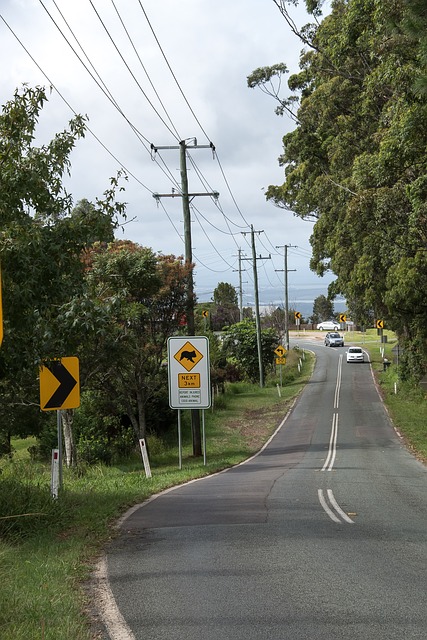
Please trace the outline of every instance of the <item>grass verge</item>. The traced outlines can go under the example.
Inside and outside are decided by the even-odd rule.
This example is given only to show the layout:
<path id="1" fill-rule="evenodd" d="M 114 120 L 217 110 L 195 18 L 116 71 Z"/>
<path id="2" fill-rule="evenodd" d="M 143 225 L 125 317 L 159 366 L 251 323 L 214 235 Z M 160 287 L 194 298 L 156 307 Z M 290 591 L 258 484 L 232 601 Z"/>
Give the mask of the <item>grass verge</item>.
<path id="1" fill-rule="evenodd" d="M 19 452 L 15 459 L 2 461 L 0 488 L 0 617 L 0 637 L 4 640 L 88 640 L 99 637 L 91 613 L 90 596 L 85 589 L 96 558 L 115 531 L 111 525 L 129 507 L 166 488 L 224 469 L 240 462 L 257 451 L 278 426 L 311 374 L 314 357 L 293 350 L 288 356 L 282 388 L 276 386 L 278 380 L 271 380 L 268 386 L 262 389 L 255 385 L 236 384 L 228 386 L 226 394 L 216 397 L 213 410 L 205 411 L 207 451 L 207 464 L 193 457 L 188 425 L 183 422 L 183 467 L 178 470 L 178 450 L 176 446 L 167 447 L 155 440 L 150 448 L 150 460 L 153 477 L 146 479 L 139 457 L 121 466 L 107 467 L 99 465 L 75 470 L 64 469 L 64 486 L 59 499 L 55 501 L 50 498 L 50 469 L 48 465 L 37 464 L 26 458 L 22 441 L 14 443 Z"/>
<path id="2" fill-rule="evenodd" d="M 370 354 L 373 369 L 379 386 L 380 392 L 388 409 L 393 424 L 404 440 L 406 445 L 420 460 L 427 463 L 427 396 L 421 387 L 415 387 L 412 383 L 400 381 L 398 361 L 397 363 L 392 350 L 396 343 L 394 339 L 383 345 L 371 345 L 366 349 Z M 384 371 L 383 354 L 391 364 Z"/>

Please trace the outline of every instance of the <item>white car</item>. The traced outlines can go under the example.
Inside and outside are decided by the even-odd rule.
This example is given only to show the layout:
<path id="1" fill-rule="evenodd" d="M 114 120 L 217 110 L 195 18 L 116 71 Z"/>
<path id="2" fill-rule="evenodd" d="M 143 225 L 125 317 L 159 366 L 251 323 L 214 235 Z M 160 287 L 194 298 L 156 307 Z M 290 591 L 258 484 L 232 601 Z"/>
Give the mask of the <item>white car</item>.
<path id="1" fill-rule="evenodd" d="M 317 330 L 324 331 L 322 330 L 331 331 L 336 331 L 340 329 L 340 324 L 333 320 L 329 320 L 331 321 L 324 321 L 318 324 L 317 325 Z"/>
<path id="2" fill-rule="evenodd" d="M 364 362 L 364 353 L 361 347 L 349 347 L 348 351 L 346 353 L 346 359 L 347 363 L 356 362 Z"/>

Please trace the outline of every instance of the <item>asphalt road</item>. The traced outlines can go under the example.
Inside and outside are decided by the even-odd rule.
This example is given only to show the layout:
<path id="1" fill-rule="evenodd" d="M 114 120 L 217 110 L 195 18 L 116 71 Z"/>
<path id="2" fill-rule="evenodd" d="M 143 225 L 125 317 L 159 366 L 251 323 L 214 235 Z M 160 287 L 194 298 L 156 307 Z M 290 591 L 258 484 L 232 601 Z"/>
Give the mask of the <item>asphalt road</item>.
<path id="1" fill-rule="evenodd" d="M 380 640 L 427 640 L 427 468 L 406 451 L 392 427 L 376 390 L 369 364 L 346 364 L 345 349 L 299 343 L 316 351 L 318 361 L 311 380 L 276 436 L 260 454 L 239 467 L 167 492 L 132 512 L 122 524 L 122 534 L 111 546 L 106 561 L 109 584 L 123 624 L 109 627 L 112 640 Z"/>

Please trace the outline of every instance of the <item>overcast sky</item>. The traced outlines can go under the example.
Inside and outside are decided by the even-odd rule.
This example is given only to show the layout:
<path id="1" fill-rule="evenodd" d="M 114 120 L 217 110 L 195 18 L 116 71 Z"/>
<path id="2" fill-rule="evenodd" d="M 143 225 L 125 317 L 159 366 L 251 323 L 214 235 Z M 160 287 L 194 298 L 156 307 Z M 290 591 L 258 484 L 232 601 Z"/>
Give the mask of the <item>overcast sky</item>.
<path id="1" fill-rule="evenodd" d="M 267 259 L 257 260 L 261 304 L 278 304 L 284 298 L 283 249 L 276 246 L 293 245 L 288 252 L 289 285 L 290 303 L 298 304 L 298 300 L 326 293 L 332 275 L 321 279 L 309 271 L 311 225 L 265 201 L 264 190 L 271 184 L 283 183 L 283 171 L 278 164 L 283 134 L 294 127 L 288 118 L 275 115 L 275 102 L 258 89 L 247 89 L 247 76 L 257 67 L 283 62 L 296 73 L 302 44 L 292 34 L 272 0 L 60 0 L 0 0 L 1 15 L 14 33 L 0 20 L 1 75 L 0 98 L 2 106 L 22 84 L 54 86 L 40 120 L 37 143 L 44 143 L 66 126 L 74 111 L 88 116 L 90 131 L 71 154 L 72 175 L 65 183 L 75 202 L 83 198 L 93 201 L 109 187 L 109 179 L 123 166 L 130 176 L 121 199 L 127 202 L 128 225 L 116 235 L 163 253 L 184 254 L 182 205 L 180 197 L 162 199 L 158 207 L 152 193 L 169 194 L 180 186 L 179 149 L 160 150 L 153 161 L 149 145 L 177 147 L 179 140 L 197 138 L 197 145 L 215 144 L 216 157 L 206 148 L 189 150 L 189 193 L 220 192 L 217 206 L 207 195 L 193 198 L 192 239 L 196 290 L 199 301 L 209 301 L 218 282 L 228 282 L 238 287 L 238 249 L 244 257 L 251 257 L 249 225 L 264 233 L 256 235 L 257 255 Z M 242 260 L 244 304 L 253 301 L 252 261 Z M 302 8 L 291 8 L 298 26 L 309 21 Z"/>

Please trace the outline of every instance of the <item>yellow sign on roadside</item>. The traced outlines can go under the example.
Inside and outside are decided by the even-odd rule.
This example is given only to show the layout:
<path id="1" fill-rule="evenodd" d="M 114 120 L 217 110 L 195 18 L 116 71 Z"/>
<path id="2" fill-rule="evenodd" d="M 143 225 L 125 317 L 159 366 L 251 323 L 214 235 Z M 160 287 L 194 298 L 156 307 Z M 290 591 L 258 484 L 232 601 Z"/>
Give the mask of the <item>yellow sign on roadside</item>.
<path id="1" fill-rule="evenodd" d="M 286 354 L 286 350 L 283 346 L 279 345 L 274 351 L 274 352 L 278 357 L 282 357 Z"/>
<path id="2" fill-rule="evenodd" d="M 201 384 L 201 378 L 199 373 L 189 373 L 185 374 L 180 372 L 178 375 L 178 388 L 182 389 L 189 388 L 200 388 Z"/>
<path id="3" fill-rule="evenodd" d="M 184 367 L 187 371 L 191 371 L 202 359 L 203 355 L 190 341 L 186 341 L 186 343 L 175 353 L 174 357 L 177 362 Z"/>
<path id="4" fill-rule="evenodd" d="M 377 329 L 383 329 L 384 327 L 384 320 L 380 319 L 381 320 L 376 320 L 376 324 L 375 325 Z"/>
<path id="5" fill-rule="evenodd" d="M 286 363 L 286 358 L 284 357 L 277 357 L 276 360 L 276 364 L 281 365 L 285 365 Z"/>
<path id="6" fill-rule="evenodd" d="M 340 323 L 345 323 L 346 321 L 346 314 L 340 314 L 339 319 Z"/>
<path id="7" fill-rule="evenodd" d="M 40 367 L 40 407 L 42 411 L 69 409 L 76 408 L 80 405 L 79 366 L 79 361 L 77 357 L 65 357 L 60 359 L 51 361 Z"/>

